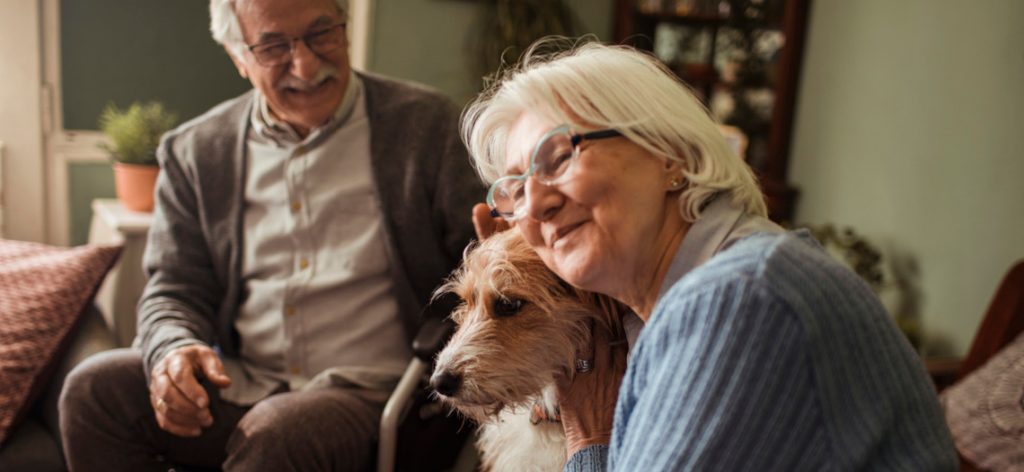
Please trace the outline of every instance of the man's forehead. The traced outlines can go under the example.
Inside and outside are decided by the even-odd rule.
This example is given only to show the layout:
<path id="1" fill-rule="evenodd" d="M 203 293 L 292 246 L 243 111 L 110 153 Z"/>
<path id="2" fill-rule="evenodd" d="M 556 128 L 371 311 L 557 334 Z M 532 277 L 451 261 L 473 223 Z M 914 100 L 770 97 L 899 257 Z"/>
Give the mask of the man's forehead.
<path id="1" fill-rule="evenodd" d="M 340 9 L 334 1 L 330 0 L 248 0 L 239 0 L 236 4 L 236 14 L 247 36 L 260 37 L 266 36 L 296 34 L 312 27 L 333 23 L 340 13 Z"/>
<path id="2" fill-rule="evenodd" d="M 324 10 L 337 11 L 343 8 L 334 0 L 233 0 L 232 4 L 236 13 L 240 15 L 244 13 L 249 14 L 264 12 L 284 13 L 290 11 L 305 9 L 320 9 Z"/>

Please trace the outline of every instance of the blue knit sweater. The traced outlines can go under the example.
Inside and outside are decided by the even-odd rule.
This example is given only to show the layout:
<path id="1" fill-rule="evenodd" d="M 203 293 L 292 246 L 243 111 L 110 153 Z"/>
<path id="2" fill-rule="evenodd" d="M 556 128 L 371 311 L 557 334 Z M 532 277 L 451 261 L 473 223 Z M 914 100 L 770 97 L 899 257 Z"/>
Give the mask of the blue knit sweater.
<path id="1" fill-rule="evenodd" d="M 746 237 L 668 285 L 633 350 L 616 407 L 611 446 L 591 446 L 576 453 L 565 467 L 567 471 L 602 470 L 643 471 L 678 470 L 958 470 L 957 457 L 934 390 L 921 362 L 869 288 L 858 276 L 831 259 L 806 233 L 763 233 Z"/>

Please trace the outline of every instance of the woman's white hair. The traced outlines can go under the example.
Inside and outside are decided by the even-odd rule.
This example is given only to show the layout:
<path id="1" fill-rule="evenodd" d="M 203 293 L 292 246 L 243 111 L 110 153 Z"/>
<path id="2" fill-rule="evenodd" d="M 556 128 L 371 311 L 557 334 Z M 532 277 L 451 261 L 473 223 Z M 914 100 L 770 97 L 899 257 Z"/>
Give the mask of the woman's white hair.
<path id="1" fill-rule="evenodd" d="M 210 28 L 212 36 L 215 41 L 228 49 L 238 60 L 242 60 L 246 45 L 242 33 L 235 7 L 238 0 L 210 0 L 209 8 L 211 21 Z M 347 16 L 348 6 L 348 0 L 334 0 L 343 16 Z"/>
<path id="2" fill-rule="evenodd" d="M 528 112 L 557 124 L 570 123 L 579 131 L 608 128 L 617 129 L 628 139 L 656 155 L 682 163 L 686 185 L 680 196 L 680 209 L 683 217 L 692 222 L 698 218 L 705 203 L 717 194 L 728 194 L 734 202 L 750 213 L 762 216 L 767 214 L 764 198 L 751 169 L 730 147 L 706 109 L 682 82 L 655 58 L 625 46 L 607 46 L 595 42 L 577 43 L 564 52 L 542 53 L 566 43 L 567 38 L 544 38 L 533 44 L 518 65 L 507 70 L 462 112 L 462 134 L 480 178 L 490 183 L 502 176 L 505 168 L 505 152 L 510 129 L 524 112 Z"/>

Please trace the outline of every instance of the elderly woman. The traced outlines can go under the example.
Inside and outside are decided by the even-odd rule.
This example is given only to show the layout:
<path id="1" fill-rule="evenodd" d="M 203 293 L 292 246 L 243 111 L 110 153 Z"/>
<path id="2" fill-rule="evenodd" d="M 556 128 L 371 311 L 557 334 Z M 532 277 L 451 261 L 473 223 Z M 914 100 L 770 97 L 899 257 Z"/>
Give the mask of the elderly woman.
<path id="1" fill-rule="evenodd" d="M 569 445 L 567 470 L 849 470 L 853 469 L 956 470 L 957 458 L 933 388 L 920 361 L 868 287 L 855 274 L 834 261 L 804 232 L 787 232 L 766 219 L 765 202 L 750 168 L 731 150 L 706 111 L 682 83 L 651 57 L 626 48 L 588 44 L 544 58 L 531 53 L 464 112 L 463 134 L 481 176 L 492 185 L 487 200 L 493 220 L 480 204 L 473 215 L 482 236 L 507 221 L 514 225 L 553 271 L 577 287 L 610 295 L 632 307 L 644 324 L 625 369 L 625 351 L 601 333 L 595 333 L 594 370 L 577 375 L 562 391 L 563 422 Z"/>

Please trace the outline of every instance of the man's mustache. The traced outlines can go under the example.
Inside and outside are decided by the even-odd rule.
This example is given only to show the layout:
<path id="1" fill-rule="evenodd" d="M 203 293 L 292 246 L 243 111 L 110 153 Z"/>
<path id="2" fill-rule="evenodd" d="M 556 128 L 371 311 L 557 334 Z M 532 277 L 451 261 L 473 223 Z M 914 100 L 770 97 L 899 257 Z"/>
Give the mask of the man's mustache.
<path id="1" fill-rule="evenodd" d="M 292 89 L 300 91 L 308 91 L 313 89 L 320 85 L 325 81 L 338 75 L 338 68 L 332 65 L 326 64 L 319 69 L 315 77 L 310 80 L 304 80 L 291 75 L 286 76 L 278 84 L 276 88 L 279 90 Z"/>

